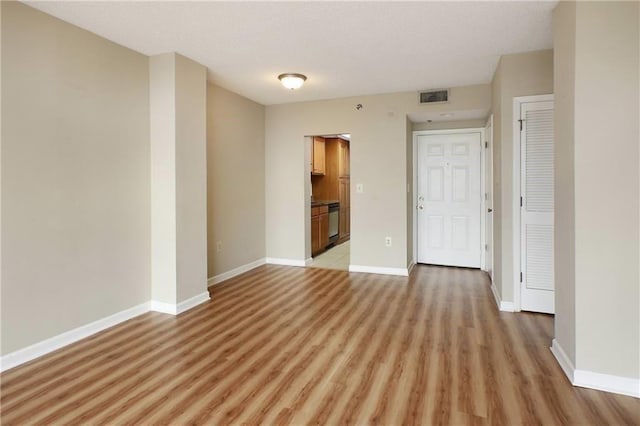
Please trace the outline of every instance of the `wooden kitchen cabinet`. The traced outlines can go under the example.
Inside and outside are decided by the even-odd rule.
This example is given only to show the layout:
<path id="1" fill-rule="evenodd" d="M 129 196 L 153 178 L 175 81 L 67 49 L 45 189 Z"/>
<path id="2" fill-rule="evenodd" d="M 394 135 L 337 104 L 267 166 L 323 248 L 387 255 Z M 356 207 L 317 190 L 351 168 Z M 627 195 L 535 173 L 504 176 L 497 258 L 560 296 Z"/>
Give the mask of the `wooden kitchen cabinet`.
<path id="1" fill-rule="evenodd" d="M 321 137 L 313 137 L 312 158 L 312 165 L 311 173 L 314 175 L 325 175 L 326 171 L 325 139 Z"/>
<path id="2" fill-rule="evenodd" d="M 339 177 L 350 177 L 350 151 L 349 142 L 342 140 L 339 141 L 338 156 L 338 173 Z"/>
<path id="3" fill-rule="evenodd" d="M 324 251 L 329 243 L 329 225 L 328 206 L 311 207 L 311 243 L 312 257 Z"/>

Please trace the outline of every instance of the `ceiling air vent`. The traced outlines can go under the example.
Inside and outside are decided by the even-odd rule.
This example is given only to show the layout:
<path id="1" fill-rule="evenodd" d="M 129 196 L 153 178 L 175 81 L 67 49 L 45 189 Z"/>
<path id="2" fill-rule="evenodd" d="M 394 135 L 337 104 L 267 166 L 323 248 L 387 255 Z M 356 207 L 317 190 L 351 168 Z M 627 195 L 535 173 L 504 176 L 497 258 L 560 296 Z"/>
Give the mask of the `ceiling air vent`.
<path id="1" fill-rule="evenodd" d="M 419 99 L 421 104 L 446 102 L 448 101 L 449 89 L 442 89 L 440 90 L 436 90 L 421 92 L 419 94 Z"/>

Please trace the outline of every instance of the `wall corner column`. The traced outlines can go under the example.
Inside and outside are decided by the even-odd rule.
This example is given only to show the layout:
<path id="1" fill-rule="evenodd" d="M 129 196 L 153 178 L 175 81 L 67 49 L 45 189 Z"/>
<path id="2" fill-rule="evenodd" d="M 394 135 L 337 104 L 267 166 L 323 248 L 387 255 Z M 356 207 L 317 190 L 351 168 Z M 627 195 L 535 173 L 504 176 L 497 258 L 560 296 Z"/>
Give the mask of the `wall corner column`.
<path id="1" fill-rule="evenodd" d="M 167 53 L 150 57 L 149 61 L 150 85 L 149 95 L 150 109 L 151 181 L 151 255 L 152 309 L 176 314 L 208 299 L 207 282 L 206 151 L 206 67 L 175 53 Z"/>

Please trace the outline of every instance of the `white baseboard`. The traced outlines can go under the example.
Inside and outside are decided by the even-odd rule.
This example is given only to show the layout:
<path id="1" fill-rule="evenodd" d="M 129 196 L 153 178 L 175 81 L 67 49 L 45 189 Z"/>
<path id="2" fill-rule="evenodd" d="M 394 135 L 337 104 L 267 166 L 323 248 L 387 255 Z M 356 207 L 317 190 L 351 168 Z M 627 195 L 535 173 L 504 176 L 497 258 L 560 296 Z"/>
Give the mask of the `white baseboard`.
<path id="1" fill-rule="evenodd" d="M 149 301 L 71 330 L 0 357 L 0 372 L 13 368 L 66 346 L 135 317 L 151 311 L 155 311 L 175 315 L 186 311 L 210 299 L 209 292 L 206 291 L 175 305 L 156 301 Z"/>
<path id="2" fill-rule="evenodd" d="M 640 379 L 617 376 L 576 369 L 567 355 L 556 339 L 553 339 L 551 351 L 571 383 L 575 386 L 587 388 L 619 394 L 640 398 Z"/>
<path id="3" fill-rule="evenodd" d="M 497 289 L 493 283 L 491 285 L 491 290 L 492 292 L 498 308 L 500 311 L 509 312 L 515 312 L 515 306 L 513 302 L 502 301 L 497 290 Z"/>
<path id="4" fill-rule="evenodd" d="M 376 274 L 389 275 L 404 276 L 408 276 L 408 268 L 398 268 L 378 267 L 358 265 L 353 265 L 349 264 L 349 272 L 360 272 Z"/>
<path id="5" fill-rule="evenodd" d="M 415 265 L 415 261 L 411 261 L 408 266 L 407 268 L 407 272 L 409 276 Z"/>
<path id="6" fill-rule="evenodd" d="M 582 370 L 574 370 L 574 386 L 589 388 L 619 394 L 640 398 L 640 379 L 637 379 L 624 377 L 605 374 Z"/>
<path id="7" fill-rule="evenodd" d="M 310 257 L 305 260 L 305 266 L 308 266 L 313 263 L 313 257 Z"/>
<path id="8" fill-rule="evenodd" d="M 180 314 L 197 306 L 210 300 L 210 295 L 208 291 L 206 291 L 183 301 L 177 304 L 176 309 L 176 315 Z"/>
<path id="9" fill-rule="evenodd" d="M 572 362 L 563 349 L 559 344 L 555 338 L 552 341 L 552 345 L 550 349 L 560 366 L 569 380 L 573 384 L 574 382 L 574 374 L 575 368 Z"/>
<path id="10" fill-rule="evenodd" d="M 130 319 L 150 311 L 150 302 L 146 302 L 141 304 L 79 327 L 42 341 L 27 347 L 5 355 L 0 358 L 0 371 L 5 371 L 66 346 Z"/>
<path id="11" fill-rule="evenodd" d="M 290 266 L 295 266 L 302 267 L 306 266 L 306 264 L 305 260 L 288 259 L 282 258 L 275 258 L 267 257 L 265 260 L 267 264 L 281 265 Z"/>
<path id="12" fill-rule="evenodd" d="M 214 276 L 208 279 L 208 286 L 211 286 L 227 280 L 244 273 L 257 267 L 264 265 L 266 262 L 266 258 L 262 258 L 255 261 L 245 264 L 231 270 Z"/>
<path id="13" fill-rule="evenodd" d="M 166 303 L 153 300 L 150 303 L 150 311 L 158 312 L 163 313 L 174 315 L 176 315 L 177 309 L 176 304 Z"/>
<path id="14" fill-rule="evenodd" d="M 196 306 L 209 300 L 210 296 L 208 291 L 199 294 L 184 301 L 177 304 L 166 303 L 152 300 L 150 303 L 150 310 L 152 311 L 174 315 L 177 315 L 190 309 Z"/>

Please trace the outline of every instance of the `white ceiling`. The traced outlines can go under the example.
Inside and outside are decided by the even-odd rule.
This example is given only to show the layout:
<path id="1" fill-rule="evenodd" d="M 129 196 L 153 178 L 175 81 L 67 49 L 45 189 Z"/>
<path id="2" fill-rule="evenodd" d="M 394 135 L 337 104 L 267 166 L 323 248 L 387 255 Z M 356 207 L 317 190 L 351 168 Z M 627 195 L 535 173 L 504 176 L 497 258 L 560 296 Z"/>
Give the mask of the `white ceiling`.
<path id="1" fill-rule="evenodd" d="M 102 2 L 28 1 L 29 5 L 146 55 L 175 51 L 208 67 L 210 81 L 265 105 L 371 94 L 439 88 L 490 82 L 500 55 L 548 48 L 552 48 L 551 15 L 556 1 L 514 2 L 324 2 L 165 2 L 161 1 L 123 2 Z M 282 88 L 276 76 L 284 72 L 304 73 L 309 77 L 302 89 L 292 92 Z"/>

